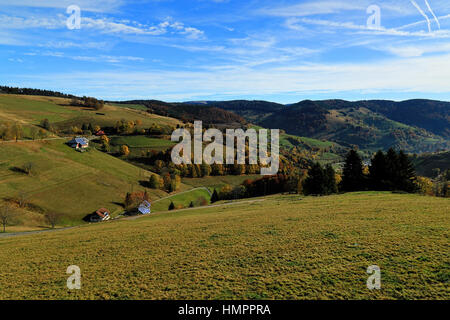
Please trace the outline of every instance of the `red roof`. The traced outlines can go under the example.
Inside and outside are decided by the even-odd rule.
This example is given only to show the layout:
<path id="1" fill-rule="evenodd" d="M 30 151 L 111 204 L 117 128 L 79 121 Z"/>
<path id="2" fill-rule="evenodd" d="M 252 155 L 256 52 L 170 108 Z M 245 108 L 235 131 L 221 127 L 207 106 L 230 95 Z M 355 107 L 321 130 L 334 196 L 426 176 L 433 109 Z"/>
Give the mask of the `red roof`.
<path id="1" fill-rule="evenodd" d="M 103 208 L 102 208 L 98 210 L 97 209 L 96 214 L 102 218 L 103 218 L 108 215 L 109 215 L 109 211 L 107 209 Z"/>

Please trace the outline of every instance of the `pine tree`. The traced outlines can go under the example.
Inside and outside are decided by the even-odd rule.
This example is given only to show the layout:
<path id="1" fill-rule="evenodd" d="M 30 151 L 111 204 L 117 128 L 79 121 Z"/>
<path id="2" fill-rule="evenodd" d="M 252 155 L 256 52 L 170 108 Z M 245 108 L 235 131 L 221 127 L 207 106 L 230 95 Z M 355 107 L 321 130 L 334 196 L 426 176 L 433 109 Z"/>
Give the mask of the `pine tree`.
<path id="1" fill-rule="evenodd" d="M 305 180 L 303 184 L 303 191 L 305 195 L 323 195 L 327 194 L 327 185 L 326 176 L 325 172 L 320 163 L 314 163 L 308 172 L 308 176 Z"/>
<path id="2" fill-rule="evenodd" d="M 330 194 L 337 193 L 337 188 L 335 172 L 333 168 L 330 164 L 328 164 L 325 169 L 325 178 L 326 194 Z"/>
<path id="3" fill-rule="evenodd" d="M 346 157 L 341 184 L 341 190 L 349 192 L 356 191 L 365 190 L 365 178 L 363 172 L 363 167 L 361 158 L 355 150 L 350 150 Z"/>
<path id="4" fill-rule="evenodd" d="M 160 185 L 159 187 L 159 179 L 155 176 L 157 175 L 151 175 L 150 179 L 149 180 L 149 187 L 153 189 L 159 189 Z"/>
<path id="5" fill-rule="evenodd" d="M 414 167 L 408 156 L 401 150 L 398 155 L 398 185 L 395 186 L 400 190 L 412 193 L 417 191 L 417 183 L 416 185 L 417 178 Z"/>
<path id="6" fill-rule="evenodd" d="M 170 211 L 175 209 L 175 206 L 173 202 L 171 202 L 168 209 Z"/>
<path id="7" fill-rule="evenodd" d="M 189 208 L 193 208 L 194 206 L 194 204 L 192 200 L 189 205 Z"/>
<path id="8" fill-rule="evenodd" d="M 132 206 L 133 202 L 133 201 L 131 193 L 128 192 L 126 195 L 124 203 L 125 208 L 128 209 Z"/>
<path id="9" fill-rule="evenodd" d="M 398 184 L 399 184 L 399 178 L 398 174 L 399 168 L 398 158 L 397 154 L 393 148 L 390 148 L 387 153 L 386 155 L 387 171 L 387 189 L 390 190 L 394 190 L 396 189 Z"/>
<path id="10" fill-rule="evenodd" d="M 386 158 L 383 152 L 379 150 L 372 159 L 369 168 L 369 175 L 371 186 L 374 190 L 383 190 L 387 188 L 388 180 L 388 167 Z"/>
<path id="11" fill-rule="evenodd" d="M 216 189 L 214 189 L 214 191 L 211 197 L 211 203 L 214 203 L 220 200 Z"/>

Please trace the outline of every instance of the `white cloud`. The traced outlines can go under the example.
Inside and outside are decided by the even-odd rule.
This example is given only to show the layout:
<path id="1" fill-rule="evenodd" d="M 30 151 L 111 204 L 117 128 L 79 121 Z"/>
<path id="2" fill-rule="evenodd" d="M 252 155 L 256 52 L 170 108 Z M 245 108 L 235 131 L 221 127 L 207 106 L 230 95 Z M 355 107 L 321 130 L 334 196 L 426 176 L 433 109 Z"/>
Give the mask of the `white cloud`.
<path id="1" fill-rule="evenodd" d="M 284 17 L 297 17 L 324 14 L 339 13 L 337 12 L 352 10 L 364 10 L 368 7 L 361 4 L 356 3 L 353 1 L 316 1 L 312 2 L 302 3 L 294 5 L 283 6 L 268 8 L 264 8 L 257 11 L 257 13 L 266 15 Z"/>
<path id="2" fill-rule="evenodd" d="M 301 18 L 292 18 L 295 20 L 291 20 L 290 24 L 286 25 L 288 27 L 295 30 L 297 26 L 297 23 L 301 22 L 305 24 L 320 26 L 325 27 L 336 30 L 339 29 L 353 30 L 356 34 L 362 34 L 378 36 L 384 35 L 389 36 L 409 37 L 430 38 L 450 38 L 450 30 L 439 30 L 431 32 L 421 31 L 406 31 L 398 29 L 392 28 L 386 28 L 382 27 L 379 29 L 369 29 L 364 25 L 357 25 L 352 22 L 342 22 L 319 19 Z"/>
<path id="3" fill-rule="evenodd" d="M 144 25 L 134 22 L 125 23 L 122 21 L 119 22 L 112 19 L 98 19 L 87 17 L 82 17 L 81 29 L 91 29 L 98 30 L 103 33 L 112 34 L 133 35 L 156 36 L 168 34 L 182 35 L 189 39 L 200 39 L 204 37 L 204 32 L 193 27 L 187 26 L 180 22 L 168 20 L 162 22 L 154 26 Z M 67 17 L 58 14 L 58 18 L 34 17 L 19 17 L 0 15 L 0 27 L 6 29 L 36 29 L 40 28 L 47 29 L 61 29 L 66 28 L 66 23 Z"/>
<path id="4" fill-rule="evenodd" d="M 8 0 L 0 0 L 0 6 L 5 7 L 29 7 L 48 8 L 52 8 L 65 9 L 71 5 L 75 4 L 79 6 L 82 11 L 101 12 L 109 12 L 117 9 L 124 4 L 123 0 L 59 0 L 16 0 L 12 1 Z"/>
<path id="5" fill-rule="evenodd" d="M 169 100 L 197 98 L 220 94 L 259 96 L 273 94 L 286 95 L 295 93 L 305 95 L 320 92 L 326 92 L 331 96 L 340 92 L 393 92 L 407 92 L 450 93 L 448 83 L 450 76 L 450 54 L 439 56 L 378 61 L 374 63 L 322 64 L 306 64 L 256 70 L 248 67 L 237 66 L 222 69 L 218 68 L 208 72 L 199 68 L 197 72 L 157 70 L 145 72 L 99 72 L 26 76 L 15 76 L 23 81 L 41 81 L 51 87 L 57 88 L 62 83 L 81 92 L 89 93 L 95 87 L 95 94 L 101 98 L 111 99 L 144 97 Z"/>
<path id="6" fill-rule="evenodd" d="M 56 18 L 31 17 L 27 18 L 20 17 L 16 17 L 4 15 L 0 15 L 0 27 L 3 29 L 33 29 L 37 28 L 54 29 L 65 27 L 65 20 Z"/>
<path id="7" fill-rule="evenodd" d="M 377 49 L 385 51 L 401 57 L 407 57 L 405 58 L 414 57 L 418 57 L 422 56 L 426 54 L 443 53 L 450 53 L 450 43 L 432 43 L 434 44 L 422 45 L 398 46 L 379 47 Z"/>

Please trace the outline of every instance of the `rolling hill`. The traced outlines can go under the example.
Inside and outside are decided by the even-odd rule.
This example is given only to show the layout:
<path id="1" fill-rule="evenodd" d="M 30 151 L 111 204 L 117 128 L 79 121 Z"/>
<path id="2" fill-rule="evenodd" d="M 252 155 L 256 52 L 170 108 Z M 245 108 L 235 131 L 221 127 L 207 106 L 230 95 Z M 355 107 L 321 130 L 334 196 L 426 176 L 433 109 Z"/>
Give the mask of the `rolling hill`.
<path id="1" fill-rule="evenodd" d="M 332 141 L 348 147 L 355 146 L 370 153 L 379 149 L 386 150 L 391 147 L 402 149 L 410 153 L 430 152 L 450 148 L 449 130 L 450 126 L 450 102 L 427 100 L 412 100 L 400 102 L 377 100 L 352 102 L 341 100 L 332 100 L 316 101 L 306 100 L 292 105 L 284 105 L 263 101 L 238 101 L 215 101 L 203 102 L 198 104 L 217 107 L 239 114 L 249 121 L 263 127 L 284 129 L 288 134 Z"/>
<path id="2" fill-rule="evenodd" d="M 158 202 L 153 211 L 167 210 L 170 201 L 186 206 L 202 197 L 209 201 L 210 196 L 206 189 L 195 190 L 197 181 L 191 183 L 189 179 L 183 179 L 178 192 L 184 192 L 179 196 L 175 193 L 170 195 L 163 191 L 148 188 L 148 180 L 152 173 L 146 168 L 138 167 L 130 160 L 144 152 L 166 150 L 175 144 L 169 140 L 140 134 L 136 135 L 110 135 L 110 154 L 96 150 L 101 148 L 98 139 L 92 140 L 90 151 L 83 153 L 77 152 L 65 143 L 75 135 L 70 129 L 76 126 L 80 128 L 87 123 L 111 131 L 118 121 L 132 121 L 137 124 L 137 131 L 154 126 L 165 127 L 170 131 L 183 123 L 177 119 L 149 113 L 133 105 L 114 105 L 106 104 L 100 111 L 71 105 L 71 100 L 48 91 L 46 96 L 0 94 L 0 134 L 5 124 L 19 124 L 23 133 L 18 140 L 4 140 L 0 135 L 0 203 L 5 200 L 15 202 L 23 199 L 26 203 L 22 208 L 16 207 L 19 215 L 8 229 L 9 232 L 45 229 L 48 225 L 44 218 L 44 213 L 57 212 L 63 216 L 57 227 L 83 224 L 82 218 L 103 206 L 109 209 L 114 217 L 124 212 L 122 203 L 127 192 L 146 190 L 153 201 L 170 196 L 172 198 Z M 248 177 L 244 176 L 233 179 L 211 177 L 204 186 L 223 186 L 227 180 L 230 185 L 238 185 Z M 47 131 L 44 137 L 36 137 L 31 134 L 32 130 L 43 130 L 40 122 L 47 118 L 52 126 L 52 131 Z M 130 148 L 130 159 L 116 156 L 117 152 L 123 144 Z M 24 171 L 24 166 L 32 166 L 32 173 L 28 175 Z"/>
<path id="3" fill-rule="evenodd" d="M 278 195 L 269 197 L 263 201 L 163 213 L 138 219 L 112 221 L 98 225 L 86 225 L 74 229 L 8 238 L 0 235 L 0 260 L 4 271 L 0 279 L 0 299 L 266 299 L 431 299 L 448 300 L 450 296 L 448 288 L 449 275 L 448 254 L 449 218 L 449 204 L 448 199 L 374 192 L 363 192 L 341 195 L 301 198 L 297 195 Z M 368 290 L 366 284 L 368 276 L 367 267 L 376 264 L 381 268 L 382 290 Z M 80 266 L 82 278 L 81 290 L 68 290 L 66 268 L 71 265 Z"/>
<path id="4" fill-rule="evenodd" d="M 206 126 L 211 124 L 218 125 L 228 124 L 227 125 L 239 126 L 246 123 L 245 119 L 235 113 L 211 106 L 202 106 L 179 103 L 170 103 L 154 100 L 135 100 L 131 101 L 120 102 L 123 106 L 129 104 L 135 107 L 137 106 L 145 106 L 150 114 L 151 113 L 179 119 L 185 122 L 193 122 L 196 120 L 203 121 Z M 116 105 L 119 105 L 119 102 L 112 102 Z"/>
<path id="5" fill-rule="evenodd" d="M 446 170 L 450 170 L 450 151 L 442 152 L 429 154 L 425 154 L 417 155 L 412 158 L 413 163 L 415 167 L 417 174 L 428 177 L 432 178 L 436 178 L 436 173 L 435 169 L 439 169 L 439 172 L 445 172 Z"/>

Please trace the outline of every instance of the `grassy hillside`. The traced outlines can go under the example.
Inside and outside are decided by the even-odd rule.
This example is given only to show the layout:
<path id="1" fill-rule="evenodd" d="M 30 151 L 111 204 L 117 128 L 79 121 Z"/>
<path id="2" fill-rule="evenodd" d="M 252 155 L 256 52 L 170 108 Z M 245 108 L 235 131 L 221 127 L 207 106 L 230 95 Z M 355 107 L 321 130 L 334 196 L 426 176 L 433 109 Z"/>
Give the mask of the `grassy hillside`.
<path id="1" fill-rule="evenodd" d="M 70 105 L 71 99 L 34 96 L 12 95 L 0 95 L 0 122 L 10 121 L 22 123 L 24 125 L 39 125 L 40 121 L 47 118 L 53 126 L 60 131 L 75 126 L 79 128 L 85 123 L 89 123 L 103 127 L 113 127 L 117 121 L 123 119 L 133 121 L 138 119 L 142 122 L 138 127 L 138 129 L 150 127 L 153 123 L 162 126 L 175 126 L 182 123 L 178 120 L 149 113 L 145 111 L 130 108 L 107 105 L 100 111 Z"/>
<path id="2" fill-rule="evenodd" d="M 64 140 L 55 141 L 0 144 L 0 199 L 16 197 L 24 192 L 32 206 L 30 211 L 40 213 L 51 211 L 62 213 L 64 217 L 62 224 L 79 224 L 84 216 L 101 207 L 105 207 L 117 214 L 123 210 L 120 204 L 127 191 L 142 189 L 140 182 L 148 179 L 150 173 L 118 159 L 93 149 L 83 154 L 76 151 L 65 145 Z M 19 170 L 27 163 L 34 163 L 34 172 L 30 177 Z M 163 191 L 149 190 L 151 198 L 159 198 L 166 195 Z M 25 225 L 29 221 L 22 221 Z"/>
<path id="3" fill-rule="evenodd" d="M 235 186 L 242 184 L 245 180 L 250 179 L 254 180 L 255 179 L 261 178 L 261 175 L 258 174 L 254 175 L 248 175 L 236 176 L 232 175 L 226 176 L 212 176 L 201 178 L 183 178 L 182 181 L 185 184 L 191 186 L 195 188 L 200 187 L 206 187 L 212 192 L 214 189 L 221 190 L 219 189 L 226 185 Z"/>
<path id="4" fill-rule="evenodd" d="M 135 220 L 121 220 L 99 225 L 90 225 L 69 230 L 11 238 L 0 238 L 0 260 L 4 271 L 0 279 L 0 298 L 7 299 L 269 299 L 450 299 L 449 280 L 450 270 L 448 248 L 450 202 L 446 199 L 421 196 L 370 192 L 302 199 L 298 196 L 273 196 L 262 202 L 160 214 Z M 66 268 L 71 265 L 79 265 L 82 273 L 82 290 L 69 292 L 66 287 Z M 367 269 L 371 264 L 381 267 L 381 290 L 369 291 L 366 286 Z"/>
<path id="5" fill-rule="evenodd" d="M 114 147 L 119 147 L 123 145 L 127 145 L 132 153 L 138 153 L 144 151 L 152 150 L 159 151 L 164 151 L 170 148 L 176 144 L 176 143 L 169 140 L 154 138 L 143 136 L 125 136 L 121 137 L 113 137 L 110 141 L 110 145 Z"/>
<path id="6" fill-rule="evenodd" d="M 170 204 L 172 201 L 176 207 L 181 206 L 185 208 L 189 207 L 191 200 L 196 207 L 207 204 L 210 204 L 210 199 L 211 197 L 209 192 L 205 189 L 196 189 L 194 190 L 186 191 L 162 200 L 158 200 L 152 204 L 152 212 L 158 212 L 167 211 Z M 199 199 L 203 198 L 207 202 L 204 204 L 199 203 Z"/>

